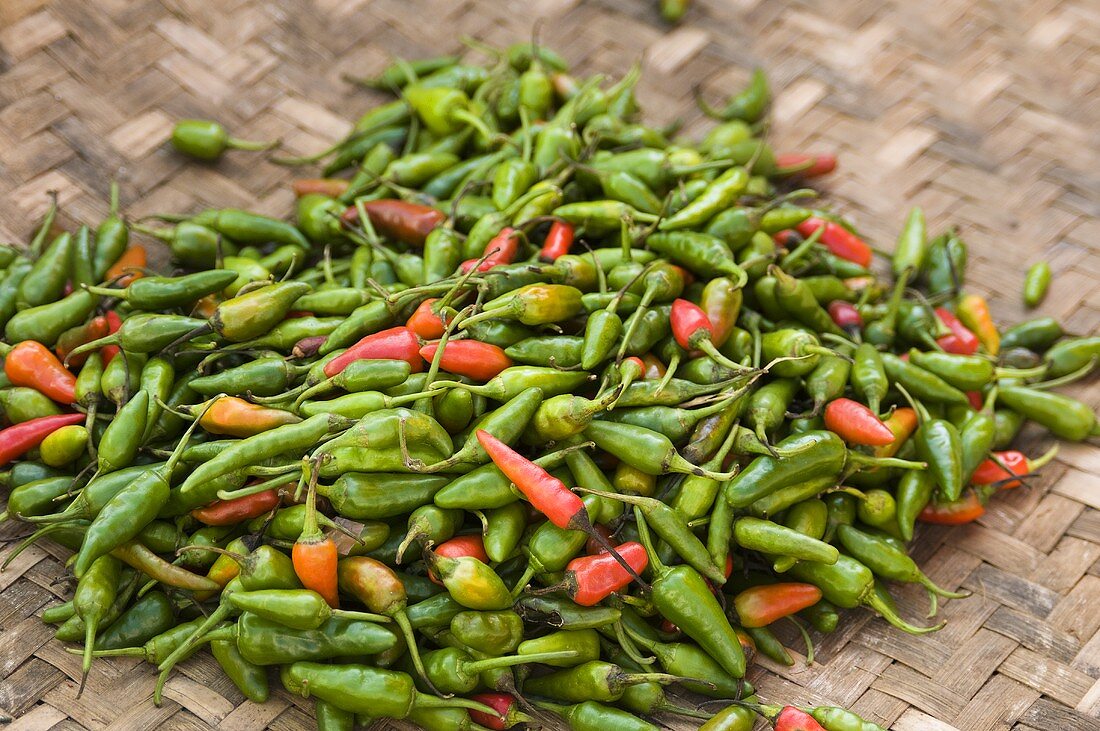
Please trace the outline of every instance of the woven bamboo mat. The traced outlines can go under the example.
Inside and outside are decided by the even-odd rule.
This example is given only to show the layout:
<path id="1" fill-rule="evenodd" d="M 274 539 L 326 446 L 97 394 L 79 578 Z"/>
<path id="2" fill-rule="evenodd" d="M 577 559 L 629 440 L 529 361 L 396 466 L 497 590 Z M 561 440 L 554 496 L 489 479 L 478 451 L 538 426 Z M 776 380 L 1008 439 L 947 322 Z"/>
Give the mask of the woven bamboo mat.
<path id="1" fill-rule="evenodd" d="M 59 190 L 65 224 L 100 220 L 112 176 L 122 182 L 123 208 L 130 215 L 240 205 L 283 217 L 292 209 L 287 171 L 236 153 L 215 167 L 187 164 L 162 144 L 175 117 L 217 117 L 242 137 L 284 139 L 291 151 L 312 152 L 345 132 L 349 120 L 379 99 L 342 84 L 340 73 L 376 73 L 392 54 L 411 56 L 460 50 L 455 38 L 466 33 L 500 45 L 529 37 L 534 20 L 543 18 L 541 37 L 587 71 L 619 76 L 644 53 L 646 70 L 640 93 L 652 120 L 662 123 L 680 115 L 699 128 L 689 97 L 696 81 L 716 99 L 745 80 L 751 65 L 766 66 L 777 90 L 773 136 L 780 150 L 837 150 L 842 170 L 828 180 L 829 194 L 874 241 L 888 249 L 908 205 L 921 204 L 937 228 L 956 222 L 971 245 L 970 286 L 991 296 L 1000 321 L 1023 317 L 1019 296 L 1023 268 L 1042 255 L 1054 263 L 1054 286 L 1040 313 L 1058 316 L 1072 332 L 1095 333 L 1100 322 L 1100 149 L 1100 15 L 1089 0 L 939 0 L 931 2 L 708 0 L 673 31 L 661 25 L 650 0 L 530 0 L 0 0 L 0 240 L 25 240 L 46 205 L 46 191 Z M 1068 446 L 1036 485 L 1000 496 L 980 522 L 964 529 L 923 531 L 915 554 L 937 583 L 972 589 L 975 597 L 946 604 L 947 629 L 933 636 L 910 639 L 863 612 L 851 612 L 834 635 L 820 639 L 814 666 L 756 668 L 753 679 L 767 699 L 845 705 L 895 731 L 1100 729 L 1100 451 Z M 150 703 L 154 674 L 146 665 L 123 659 L 98 661 L 83 698 L 75 699 L 79 666 L 35 615 L 72 587 L 55 583 L 65 552 L 44 544 L 25 553 L 0 577 L 0 707 L 16 718 L 12 729 L 295 729 L 311 727 L 311 703 L 278 692 L 262 707 L 245 701 L 205 653 L 190 661 L 169 682 L 163 707 Z M 921 592 L 901 592 L 901 608 L 913 618 L 924 610 Z M 1 556 L 24 529 L 3 523 Z M 1077 394 L 1100 406 L 1100 388 L 1079 387 Z"/>

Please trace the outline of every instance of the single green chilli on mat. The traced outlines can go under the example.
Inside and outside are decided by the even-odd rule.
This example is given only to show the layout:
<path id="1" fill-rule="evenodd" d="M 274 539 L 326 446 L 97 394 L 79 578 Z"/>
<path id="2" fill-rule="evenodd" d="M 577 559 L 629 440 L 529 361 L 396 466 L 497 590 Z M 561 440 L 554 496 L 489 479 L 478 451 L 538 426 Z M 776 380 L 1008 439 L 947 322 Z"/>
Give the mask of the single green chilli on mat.
<path id="1" fill-rule="evenodd" d="M 321 177 L 296 179 L 297 208 L 291 221 L 233 208 L 162 214 L 133 225 L 120 216 L 116 186 L 108 220 L 70 233 L 55 229 L 56 200 L 31 243 L 0 247 L 0 466 L 10 519 L 35 530 L 6 560 L 43 537 L 73 549 L 74 600 L 42 612 L 88 669 L 98 656 L 141 656 L 159 670 L 155 701 L 176 664 L 206 648 L 243 695 L 259 704 L 269 698 L 269 665 L 288 692 L 315 699 L 319 729 L 350 729 L 378 718 L 405 719 L 427 729 L 501 729 L 524 723 L 580 729 L 654 729 L 658 711 L 699 720 L 703 728 L 748 731 L 761 717 L 781 731 L 871 731 L 882 728 L 842 708 L 764 704 L 743 676 L 758 652 L 785 665 L 795 661 L 774 631 L 781 622 L 799 627 L 812 663 L 810 629 L 835 632 L 841 610 L 865 606 L 902 631 L 925 635 L 944 625 L 902 617 L 885 582 L 923 585 L 934 618 L 940 601 L 967 595 L 933 583 L 907 554 L 918 522 L 957 525 L 978 520 L 997 491 L 1019 487 L 1056 455 L 1029 456 L 1010 447 L 1025 421 L 1072 442 L 1100 434 L 1092 408 L 1052 389 L 1092 375 L 1100 355 L 1100 338 L 1069 335 L 1050 317 L 999 329 L 983 296 L 963 289 L 967 246 L 954 229 L 933 236 L 919 207 L 905 216 L 891 257 L 820 202 L 811 182 L 837 167 L 832 154 L 777 154 L 762 136 L 771 91 L 761 70 L 721 106 L 698 103 L 717 123 L 698 141 L 643 123 L 635 94 L 637 66 L 615 83 L 574 75 L 560 55 L 531 42 L 495 49 L 470 40 L 484 65 L 450 56 L 395 62 L 375 78 L 351 80 L 396 96 L 358 118 L 347 137 L 314 156 L 267 158 L 284 166 L 321 165 Z M 205 161 L 275 146 L 238 140 L 217 122 L 183 120 L 170 140 L 177 152 Z M 150 271 L 139 236 L 164 240 L 174 257 L 172 271 Z M 1039 264 L 1027 275 L 1026 302 L 1040 303 L 1051 269 Z M 672 686 L 725 703 L 692 708 L 666 694 Z M 689 3 L 665 3 L 662 12 L 675 21 Z"/>

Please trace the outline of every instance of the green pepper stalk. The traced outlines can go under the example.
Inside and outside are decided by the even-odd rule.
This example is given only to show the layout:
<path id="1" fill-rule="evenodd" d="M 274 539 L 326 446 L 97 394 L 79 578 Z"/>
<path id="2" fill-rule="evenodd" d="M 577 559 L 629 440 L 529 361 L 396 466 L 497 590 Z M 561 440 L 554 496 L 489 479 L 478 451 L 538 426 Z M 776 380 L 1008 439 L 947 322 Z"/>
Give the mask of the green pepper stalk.
<path id="1" fill-rule="evenodd" d="M 906 553 L 882 538 L 848 525 L 839 525 L 837 535 L 845 549 L 855 558 L 861 561 L 878 576 L 889 580 L 920 584 L 928 591 L 930 602 L 929 617 L 934 617 L 937 612 L 937 597 L 956 598 L 964 598 L 970 595 L 970 591 L 952 592 L 944 589 L 935 584 L 916 564 Z"/>
<path id="2" fill-rule="evenodd" d="M 329 665 L 312 662 L 295 662 L 283 666 L 280 671 L 282 682 L 288 692 L 305 697 L 312 696 L 356 713 L 362 713 L 374 718 L 405 718 L 416 709 L 431 708 L 463 708 L 481 711 L 492 714 L 493 710 L 484 704 L 462 698 L 445 699 L 423 694 L 417 691 L 410 675 L 359 664 Z"/>
<path id="3" fill-rule="evenodd" d="M 230 600 L 231 595 L 238 591 L 285 590 L 295 590 L 303 588 L 295 573 L 291 559 L 271 546 L 261 545 L 246 556 L 215 547 L 203 546 L 197 550 L 210 551 L 232 558 L 239 565 L 239 574 L 226 585 L 222 592 L 219 606 L 196 629 L 189 638 L 158 665 L 160 672 L 153 699 L 159 703 L 160 693 L 171 669 L 189 653 L 199 643 L 204 641 L 205 635 L 234 611 L 235 606 Z M 184 546 L 180 551 L 192 550 L 192 547 Z"/>
<path id="4" fill-rule="evenodd" d="M 428 546 L 444 542 L 455 535 L 461 526 L 465 516 L 463 511 L 443 508 L 431 504 L 418 507 L 409 514 L 406 534 L 397 548 L 396 563 L 401 564 L 405 552 L 414 541 Z"/>
<path id="5" fill-rule="evenodd" d="M 73 570 L 78 579 L 88 570 L 95 560 L 133 539 L 152 521 L 167 502 L 171 493 L 169 481 L 185 450 L 190 437 L 200 421 L 196 419 L 165 463 L 150 467 L 110 497 L 92 520 L 73 565 Z"/>
<path id="6" fill-rule="evenodd" d="M 511 366 L 498 350 L 486 344 L 470 342 L 469 349 L 456 351 L 450 367 L 455 370 L 466 369 L 465 377 L 480 380 L 486 379 L 481 385 L 452 380 L 438 381 L 431 384 L 430 389 L 457 389 L 505 403 L 532 386 L 541 388 L 546 398 L 576 391 L 596 376 L 579 369 L 568 369 L 554 366 L 523 365 Z M 433 358 L 443 350 L 433 344 L 427 348 L 435 350 Z"/>
<path id="7" fill-rule="evenodd" d="M 723 699 L 735 699 L 745 694 L 748 683 L 742 679 L 732 676 L 705 651 L 697 645 L 686 642 L 662 641 L 660 637 L 648 637 L 639 632 L 637 628 L 624 624 L 626 633 L 630 639 L 653 654 L 665 671 L 679 676 L 705 678 L 707 683 L 684 682 L 684 688 L 712 698 Z"/>
<path id="8" fill-rule="evenodd" d="M 115 333 L 84 344 L 75 348 L 68 354 L 67 359 L 71 359 L 75 356 L 111 345 L 117 346 L 129 354 L 143 354 L 156 352 L 162 350 L 180 338 L 196 332 L 206 325 L 202 320 L 181 315 L 150 313 L 139 313 L 126 318 Z"/>
<path id="9" fill-rule="evenodd" d="M 449 647 L 427 653 L 424 657 L 425 668 L 434 685 L 444 693 L 457 694 L 470 693 L 478 687 L 480 672 L 529 663 L 541 663 L 568 660 L 575 657 L 578 653 L 572 650 L 504 656 L 475 660 L 467 653 L 457 648 Z"/>
<path id="10" fill-rule="evenodd" d="M 689 435 L 699 421 L 729 409 L 738 410 L 741 406 L 739 401 L 750 392 L 752 382 L 734 390 L 724 392 L 700 401 L 700 408 L 691 409 L 663 406 L 638 407 L 630 409 L 616 409 L 604 415 L 604 420 L 649 427 L 664 434 L 676 444 L 682 443 Z"/>
<path id="11" fill-rule="evenodd" d="M 296 629 L 315 629 L 325 623 L 331 617 L 336 616 L 344 618 L 377 622 L 390 622 L 389 618 L 382 615 L 373 613 L 332 609 L 320 594 L 306 589 L 264 589 L 248 591 L 236 591 L 228 595 L 228 600 L 237 610 L 250 612 L 263 618 L 272 620 Z"/>
<path id="12" fill-rule="evenodd" d="M 890 624 L 910 634 L 923 634 L 940 630 L 946 623 L 930 627 L 917 627 L 903 620 L 875 591 L 874 573 L 868 567 L 854 558 L 841 554 L 837 563 L 832 565 L 810 562 L 800 562 L 794 565 L 789 572 L 794 578 L 813 584 L 822 590 L 824 598 L 839 607 L 848 609 L 864 605 L 879 613 Z"/>
<path id="13" fill-rule="evenodd" d="M 661 561 L 653 545 L 647 522 L 640 509 L 636 506 L 634 511 L 640 539 L 649 557 L 649 568 L 653 574 L 650 597 L 655 606 L 662 615 L 707 650 L 708 654 L 727 672 L 735 678 L 743 678 L 745 671 L 745 657 L 740 641 L 703 577 L 693 568 L 687 565 L 667 566 Z"/>
<path id="14" fill-rule="evenodd" d="M 210 270 L 177 277 L 143 277 L 132 282 L 123 289 L 117 289 L 95 286 L 86 286 L 87 291 L 103 296 L 114 297 L 124 300 L 136 309 L 143 310 L 160 310 L 188 306 L 205 296 L 223 290 L 236 279 L 237 273 L 226 270 Z"/>
<path id="15" fill-rule="evenodd" d="M 202 617 L 179 624 L 158 634 L 139 646 L 113 649 L 97 649 L 92 652 L 93 657 L 139 657 L 150 663 L 155 665 L 161 662 L 190 637 L 196 629 L 206 620 Z M 196 644 L 185 657 L 187 657 L 201 649 L 201 644 Z M 79 650 L 67 649 L 71 653 L 79 654 Z"/>
<path id="16" fill-rule="evenodd" d="M 677 705 L 670 701 L 662 685 L 658 683 L 643 683 L 629 687 L 618 703 L 631 712 L 646 716 L 650 716 L 663 712 L 702 720 L 712 717 L 708 712 Z M 629 656 L 625 649 L 608 640 L 603 640 L 603 649 L 610 661 L 631 672 L 645 672 L 646 665 Z M 705 675 L 691 668 L 687 674 L 672 670 L 662 665 L 666 672 L 684 677 L 705 677 L 709 679 L 717 677 L 714 673 L 726 674 L 711 660 L 709 669 L 712 674 Z M 631 645 L 632 641 L 625 631 L 620 630 L 616 641 Z M 708 685 L 685 683 L 685 687 L 708 689 Z M 650 664 L 657 658 L 646 658 Z"/>
<path id="17" fill-rule="evenodd" d="M 179 121 L 174 125 L 171 136 L 171 143 L 177 151 L 195 158 L 208 161 L 216 160 L 228 149 L 236 149 L 250 151 L 260 151 L 277 147 L 282 141 L 261 142 L 249 141 L 231 137 L 221 124 L 210 120 L 186 119 Z"/>
<path id="18" fill-rule="evenodd" d="M 626 463 L 648 474 L 657 475 L 673 472 L 706 476 L 722 481 L 732 478 L 737 472 L 716 472 L 689 463 L 677 451 L 675 446 L 667 436 L 647 428 L 631 424 L 600 421 L 595 421 L 586 428 L 583 434 L 601 449 L 610 453 Z"/>
<path id="19" fill-rule="evenodd" d="M 58 195 L 56 191 L 48 191 L 50 202 L 40 225 L 28 246 L 28 252 L 31 258 L 37 260 L 42 252 L 42 248 L 52 229 L 58 209 Z M 112 182 L 112 213 L 117 212 L 117 184 Z"/>
<path id="20" fill-rule="evenodd" d="M 525 691 L 538 695 L 568 702 L 582 702 L 590 700 L 606 702 L 613 702 L 621 698 L 629 686 L 649 682 L 668 684 L 684 680 L 678 676 L 665 673 L 628 673 L 618 666 L 608 662 L 592 661 L 572 668 L 562 669 L 528 680 L 524 685 Z M 706 679 L 692 679 L 706 684 Z"/>
<path id="21" fill-rule="evenodd" d="M 120 569 L 119 561 L 111 556 L 100 556 L 92 562 L 78 583 L 73 601 L 77 616 L 83 621 L 85 628 L 85 639 L 83 657 L 81 682 L 77 696 L 82 695 L 91 666 L 96 634 L 100 624 L 114 602 L 118 588 Z"/>
<path id="22" fill-rule="evenodd" d="M 702 96 L 699 87 L 694 90 L 696 103 L 704 114 L 713 118 L 725 121 L 740 120 L 750 123 L 758 121 L 766 111 L 770 96 L 769 87 L 766 76 L 762 69 L 756 68 L 753 72 L 749 85 L 739 93 L 729 98 L 722 109 L 717 109 L 706 103 Z"/>

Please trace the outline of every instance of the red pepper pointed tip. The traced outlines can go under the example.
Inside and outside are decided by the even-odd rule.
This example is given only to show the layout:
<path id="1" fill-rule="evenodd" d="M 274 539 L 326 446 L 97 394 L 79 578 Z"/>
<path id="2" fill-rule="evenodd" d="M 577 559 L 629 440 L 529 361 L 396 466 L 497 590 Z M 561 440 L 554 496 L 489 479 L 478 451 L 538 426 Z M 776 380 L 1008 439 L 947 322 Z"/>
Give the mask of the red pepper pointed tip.
<path id="1" fill-rule="evenodd" d="M 474 709 L 470 709 L 470 715 L 474 722 L 491 729 L 502 731 L 507 728 L 507 720 L 516 703 L 516 699 L 511 695 L 500 692 L 483 692 L 470 696 L 470 699 L 476 701 L 493 709 L 496 714 L 491 714 Z"/>
<path id="2" fill-rule="evenodd" d="M 1030 467 L 1028 459 L 1023 453 L 1015 450 L 1010 450 L 992 453 L 1000 463 L 991 458 L 985 459 L 977 468 L 971 478 L 971 484 L 978 485 L 987 485 L 998 483 L 1002 489 L 1011 489 L 1022 485 L 1021 480 L 1011 478 L 1024 476 L 1030 472 Z"/>
<path id="3" fill-rule="evenodd" d="M 848 398 L 838 398 L 828 404 L 824 412 L 824 420 L 827 427 L 848 442 L 865 446 L 885 446 L 893 443 L 897 437 L 889 427 L 865 405 Z"/>
<path id="4" fill-rule="evenodd" d="M 488 564 L 490 560 L 484 546 L 483 537 L 479 534 L 467 534 L 454 537 L 435 546 L 432 550 L 435 555 L 451 558 L 470 557 L 476 558 L 484 563 Z"/>
<path id="5" fill-rule="evenodd" d="M 670 316 L 670 320 L 674 337 L 677 343 L 686 350 L 693 350 L 700 338 L 709 338 L 713 335 L 714 327 L 703 309 L 689 300 L 679 298 L 673 301 Z"/>
<path id="6" fill-rule="evenodd" d="M 827 731 L 809 713 L 793 706 L 785 706 L 775 719 L 775 731 Z"/>
<path id="7" fill-rule="evenodd" d="M 796 230 L 804 237 L 810 236 L 824 225 L 824 230 L 819 238 L 820 243 L 828 248 L 834 255 L 855 263 L 865 268 L 870 266 L 873 254 L 870 246 L 859 237 L 838 223 L 815 217 L 812 217 L 797 225 Z"/>
<path id="8" fill-rule="evenodd" d="M 781 171 L 791 169 L 791 177 L 811 178 L 824 175 L 833 172 L 837 166 L 837 156 L 830 153 L 809 154 L 805 153 L 784 153 L 776 156 L 775 164 Z"/>
<path id="9" fill-rule="evenodd" d="M 863 319 L 855 305 L 843 300 L 834 300 L 827 305 L 827 310 L 834 323 L 839 327 L 846 330 L 852 329 L 859 330 L 864 324 Z"/>

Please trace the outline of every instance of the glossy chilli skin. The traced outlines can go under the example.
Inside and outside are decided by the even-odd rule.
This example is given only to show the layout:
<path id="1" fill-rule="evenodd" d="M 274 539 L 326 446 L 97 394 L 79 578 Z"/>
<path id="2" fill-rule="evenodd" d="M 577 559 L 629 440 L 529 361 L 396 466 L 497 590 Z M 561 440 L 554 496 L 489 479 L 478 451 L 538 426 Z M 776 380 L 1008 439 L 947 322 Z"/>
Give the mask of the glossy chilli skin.
<path id="1" fill-rule="evenodd" d="M 745 678 L 755 658 L 792 665 L 783 624 L 835 632 L 844 610 L 866 607 L 900 630 L 919 635 L 939 630 L 939 604 L 967 594 L 932 582 L 908 553 L 921 521 L 946 526 L 981 520 L 999 491 L 1028 485 L 1056 454 L 1012 448 L 1025 420 L 1063 440 L 1084 441 L 1100 432 L 1093 409 L 1058 389 L 1091 375 L 1100 359 L 1098 339 L 1041 316 L 1006 329 L 966 279 L 967 244 L 917 208 L 874 222 L 845 219 L 807 188 L 839 163 L 827 150 L 775 151 L 764 137 L 770 89 L 760 69 L 723 102 L 697 100 L 716 124 L 698 141 L 646 123 L 635 94 L 640 66 L 615 79 L 581 76 L 537 39 L 495 50 L 473 40 L 485 65 L 445 57 L 393 62 L 362 84 L 395 97 L 363 114 L 330 148 L 302 158 L 269 153 L 272 164 L 319 167 L 296 175 L 293 211 L 211 208 L 133 218 L 116 185 L 103 221 L 75 221 L 53 201 L 32 240 L 0 247 L 0 482 L 7 490 L 7 519 L 25 522 L 28 536 L 5 560 L 46 536 L 71 549 L 72 600 L 42 610 L 87 673 L 97 657 L 133 656 L 157 666 L 156 703 L 180 661 L 206 649 L 245 698 L 263 704 L 275 669 L 285 692 L 314 700 L 319 729 L 346 729 L 380 718 L 402 719 L 426 729 L 476 731 L 558 719 L 575 729 L 654 731 L 656 714 L 683 715 L 707 729 L 748 730 L 761 718 L 784 731 L 876 731 L 877 726 L 840 707 L 761 702 Z M 176 152 L 208 162 L 267 146 L 236 139 L 216 121 L 180 120 L 170 140 Z M 927 622 L 894 602 L 887 582 L 918 583 L 929 595 Z M 1050 276 L 1041 263 L 1026 278 L 1025 302 L 1040 303 Z M 670 686 L 681 686 L 723 705 L 679 706 Z M 147 237 L 166 242 L 170 264 L 147 254 Z M 677 19 L 689 3 L 664 2 L 665 17 Z M 868 235 L 890 228 L 892 243 Z"/>

